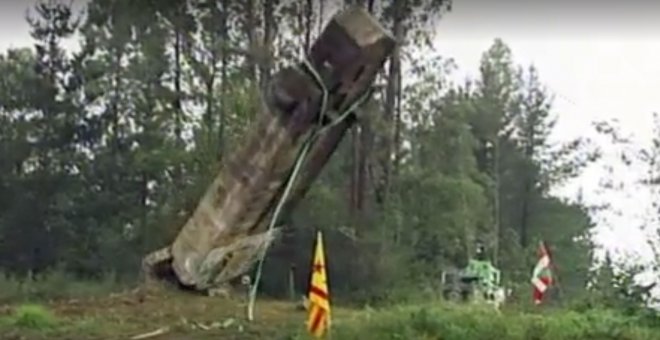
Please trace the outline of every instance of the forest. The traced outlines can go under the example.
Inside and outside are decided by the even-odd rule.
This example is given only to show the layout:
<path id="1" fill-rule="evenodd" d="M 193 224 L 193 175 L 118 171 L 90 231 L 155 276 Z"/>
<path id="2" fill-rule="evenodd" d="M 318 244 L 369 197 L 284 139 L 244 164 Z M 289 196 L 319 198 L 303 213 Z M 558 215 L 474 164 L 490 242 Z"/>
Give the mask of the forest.
<path id="1" fill-rule="evenodd" d="M 488 339 L 495 328 L 506 339 L 649 339 L 660 330 L 660 318 L 649 306 L 655 301 L 651 286 L 635 280 L 640 273 L 651 271 L 657 278 L 660 256 L 650 265 L 620 262 L 608 256 L 600 260 L 592 237 L 597 209 L 579 200 L 553 196 L 551 190 L 573 180 L 586 168 L 601 161 L 601 148 L 585 137 L 560 143 L 549 140 L 557 119 L 552 95 L 534 65 L 518 65 L 505 41 L 496 38 L 482 56 L 477 79 L 455 81 L 453 61 L 435 52 L 432 45 L 436 23 L 452 13 L 451 0 L 417 1 L 261 1 L 89 0 L 82 10 L 66 1 L 40 1 L 27 15 L 34 47 L 0 51 L 0 272 L 0 303 L 8 306 L 104 296 L 139 283 L 142 256 L 171 242 L 222 165 L 241 142 L 258 112 L 261 92 L 276 71 L 299 60 L 333 14 L 347 4 L 361 4 L 391 32 L 398 44 L 375 81 L 374 92 L 354 125 L 297 209 L 287 216 L 282 237 L 268 251 L 260 291 L 264 298 L 280 301 L 307 294 L 315 232 L 323 231 L 333 305 L 348 309 L 376 308 L 376 324 L 338 323 L 338 339 L 366 339 L 369 332 L 406 339 Z M 503 315 L 476 309 L 428 304 L 429 296 L 437 298 L 442 271 L 465 266 L 480 242 L 502 275 L 503 285 L 511 289 Z M 532 304 L 530 279 L 540 240 L 550 245 L 556 281 L 541 307 Z M 644 166 L 649 175 L 639 182 L 656 193 L 660 134 L 652 147 L 635 149 L 623 161 L 625 166 Z M 0 333 L 17 339 L 16 318 L 13 307 L 2 311 Z M 599 122 L 593 128 L 611 140 L 613 147 L 625 147 L 615 124 Z M 176 295 L 182 306 L 203 298 Z M 506 324 L 529 325 L 514 335 Z M 60 305 L 53 317 L 69 318 Z M 576 334 L 564 329 L 586 323 Z M 536 319 L 537 315 L 550 315 L 546 321 Z M 76 50 L 64 47 L 75 40 Z"/>

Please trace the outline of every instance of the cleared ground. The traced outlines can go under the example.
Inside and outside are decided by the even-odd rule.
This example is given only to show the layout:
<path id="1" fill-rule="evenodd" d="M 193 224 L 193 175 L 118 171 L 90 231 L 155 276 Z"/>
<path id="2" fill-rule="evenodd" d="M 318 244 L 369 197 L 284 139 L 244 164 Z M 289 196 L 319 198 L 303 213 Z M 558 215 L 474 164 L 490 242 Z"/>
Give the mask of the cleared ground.
<path id="1" fill-rule="evenodd" d="M 213 297 L 194 295 L 188 293 L 162 289 L 145 292 L 129 292 L 111 295 L 101 298 L 90 298 L 83 300 L 69 300 L 31 305 L 19 305 L 3 306 L 1 310 L 0 339 L 129 339 L 134 336 L 161 330 L 164 334 L 147 339 L 288 339 L 294 334 L 303 334 L 306 312 L 298 307 L 292 302 L 268 300 L 258 300 L 255 310 L 255 319 L 252 323 L 246 320 L 245 301 L 239 298 Z M 339 318 L 345 316 L 353 312 L 339 309 L 335 311 Z"/>
<path id="2" fill-rule="evenodd" d="M 142 339 L 275 339 L 300 340 L 309 338 L 304 329 L 306 314 L 295 302 L 267 300 L 258 300 L 254 322 L 245 321 L 245 301 L 240 298 L 209 297 L 160 288 L 146 292 L 133 291 L 120 294 L 103 295 L 99 298 L 67 299 L 30 305 L 15 303 L 0 307 L 0 339 L 73 339 L 129 339 L 154 332 L 163 334 Z M 430 298 L 420 302 L 383 306 L 379 308 L 349 309 L 333 306 L 333 327 L 331 339 L 340 340 L 492 340 L 660 340 L 660 314 L 649 312 L 630 314 L 622 310 L 602 308 L 528 307 L 510 305 L 497 312 L 490 306 L 453 304 Z"/>

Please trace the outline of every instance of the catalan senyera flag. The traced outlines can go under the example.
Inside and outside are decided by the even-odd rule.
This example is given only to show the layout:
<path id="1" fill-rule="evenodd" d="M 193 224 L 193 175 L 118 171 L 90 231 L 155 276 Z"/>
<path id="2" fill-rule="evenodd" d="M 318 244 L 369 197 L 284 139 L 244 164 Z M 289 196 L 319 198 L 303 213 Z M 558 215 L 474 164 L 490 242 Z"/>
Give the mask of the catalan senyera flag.
<path id="1" fill-rule="evenodd" d="M 307 322 L 307 328 L 312 335 L 318 338 L 323 337 L 328 331 L 330 323 L 330 305 L 326 271 L 325 268 L 325 260 L 322 233 L 318 231 L 314 255 L 310 287 L 308 295 L 309 299 L 309 314 Z"/>

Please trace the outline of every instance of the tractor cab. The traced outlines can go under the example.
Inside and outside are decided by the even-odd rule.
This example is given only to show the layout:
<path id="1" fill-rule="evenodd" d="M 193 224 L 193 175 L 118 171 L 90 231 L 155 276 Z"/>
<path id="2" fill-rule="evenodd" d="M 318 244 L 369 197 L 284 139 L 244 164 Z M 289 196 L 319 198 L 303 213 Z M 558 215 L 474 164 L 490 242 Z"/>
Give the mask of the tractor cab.
<path id="1" fill-rule="evenodd" d="M 500 270 L 493 266 L 490 261 L 484 260 L 470 259 L 467 267 L 463 271 L 461 279 L 464 283 L 473 286 L 474 293 L 477 293 L 486 300 L 490 300 L 494 298 L 495 291 L 499 288 L 500 282 Z"/>

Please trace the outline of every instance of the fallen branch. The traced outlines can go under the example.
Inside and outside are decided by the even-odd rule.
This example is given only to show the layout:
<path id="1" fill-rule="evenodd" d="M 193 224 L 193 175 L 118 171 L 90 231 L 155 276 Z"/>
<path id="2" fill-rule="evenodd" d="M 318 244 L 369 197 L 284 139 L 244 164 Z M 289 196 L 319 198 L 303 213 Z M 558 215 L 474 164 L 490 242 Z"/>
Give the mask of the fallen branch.
<path id="1" fill-rule="evenodd" d="M 130 339 L 133 340 L 146 339 L 151 338 L 168 333 L 170 331 L 170 327 L 163 327 L 154 331 L 147 333 L 140 334 L 133 337 Z"/>

